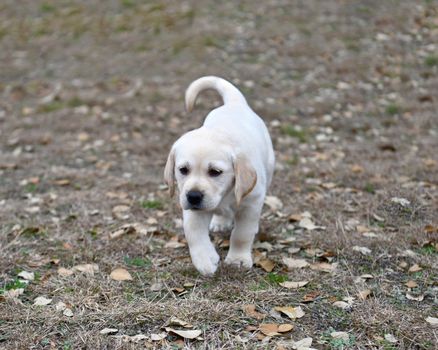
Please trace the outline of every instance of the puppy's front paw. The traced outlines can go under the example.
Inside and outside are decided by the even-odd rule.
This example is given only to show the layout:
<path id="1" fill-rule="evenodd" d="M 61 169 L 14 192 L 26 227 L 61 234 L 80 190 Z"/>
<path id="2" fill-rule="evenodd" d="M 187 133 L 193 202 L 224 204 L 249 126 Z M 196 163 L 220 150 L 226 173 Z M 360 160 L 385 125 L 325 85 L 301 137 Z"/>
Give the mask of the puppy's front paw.
<path id="1" fill-rule="evenodd" d="M 233 227 L 233 223 L 232 219 L 223 216 L 215 215 L 214 215 L 211 221 L 210 226 L 209 228 L 211 232 L 219 232 L 230 231 Z"/>
<path id="2" fill-rule="evenodd" d="M 247 252 L 237 253 L 229 252 L 225 260 L 225 264 L 232 265 L 237 267 L 241 267 L 249 269 L 252 267 L 253 263 L 252 257 L 250 252 L 246 253 Z"/>
<path id="3" fill-rule="evenodd" d="M 190 253 L 193 263 L 195 267 L 202 275 L 206 276 L 210 276 L 214 274 L 217 269 L 220 258 L 213 246 L 209 247 L 202 247 L 190 249 Z"/>

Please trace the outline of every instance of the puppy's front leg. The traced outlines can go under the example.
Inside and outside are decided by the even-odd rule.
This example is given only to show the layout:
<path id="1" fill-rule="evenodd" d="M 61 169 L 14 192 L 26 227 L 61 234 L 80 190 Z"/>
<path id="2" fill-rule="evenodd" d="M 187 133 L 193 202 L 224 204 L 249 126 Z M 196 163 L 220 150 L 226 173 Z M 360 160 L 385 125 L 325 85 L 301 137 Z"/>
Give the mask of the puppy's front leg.
<path id="1" fill-rule="evenodd" d="M 230 248 L 224 263 L 232 265 L 241 266 L 247 268 L 251 268 L 253 264 L 251 251 L 254 238 L 258 231 L 259 227 L 259 222 L 263 203 L 254 203 L 247 207 L 240 208 L 235 219 L 235 226 L 232 232 L 230 240 Z"/>
<path id="2" fill-rule="evenodd" d="M 208 212 L 187 210 L 183 210 L 183 214 L 184 230 L 186 239 L 188 243 L 192 261 L 197 270 L 204 275 L 213 275 L 217 268 L 220 258 L 215 249 L 209 237 L 209 226 L 212 216 L 212 214 Z"/>

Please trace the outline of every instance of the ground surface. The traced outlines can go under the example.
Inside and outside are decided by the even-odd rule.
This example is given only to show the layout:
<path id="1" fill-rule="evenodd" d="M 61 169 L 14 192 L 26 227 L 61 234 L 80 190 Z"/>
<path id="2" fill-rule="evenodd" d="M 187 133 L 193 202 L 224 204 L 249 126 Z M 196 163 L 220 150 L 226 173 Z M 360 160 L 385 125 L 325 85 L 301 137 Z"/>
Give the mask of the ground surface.
<path id="1" fill-rule="evenodd" d="M 194 348 L 293 348 L 295 341 L 312 337 L 314 349 L 434 349 L 438 335 L 427 317 L 438 317 L 437 231 L 438 221 L 438 4 L 434 1 L 279 1 L 206 2 L 74 1 L 51 2 L 6 0 L 0 8 L 0 349 L 181 347 Z M 265 209 L 256 250 L 259 265 L 247 272 L 221 267 L 213 278 L 202 278 L 192 266 L 181 234 L 179 210 L 162 185 L 162 170 L 171 143 L 185 131 L 198 126 L 209 109 L 221 102 L 211 92 L 202 96 L 194 113 L 187 115 L 183 108 L 183 92 L 192 79 L 211 73 L 230 79 L 242 89 L 255 111 L 264 118 L 272 134 L 278 162 L 271 195 L 279 199 Z M 170 333 L 162 341 L 150 341 L 151 334 L 167 333 L 162 327 L 183 328 L 170 320 L 175 317 L 192 324 L 203 340 L 185 340 Z M 258 329 L 263 324 L 293 324 L 293 330 L 268 338 Z M 294 320 L 275 310 L 279 306 L 301 307 L 305 315 Z M 109 273 L 120 266 L 131 273 L 132 281 L 114 281 Z M 311 230 L 299 226 L 306 210 L 319 228 Z M 285 258 L 303 259 L 312 266 L 288 269 Z M 287 289 L 279 284 L 286 280 L 310 282 L 299 289 Z M 222 258 L 226 253 L 227 235 L 215 237 Z M 17 275 L 22 271 L 33 272 L 34 280 L 27 284 Z M 53 300 L 46 306 L 32 305 L 40 295 Z M 116 328 L 115 334 L 99 334 L 103 328 Z M 141 333 L 148 339 L 128 338 Z M 332 332 L 347 332 L 336 339 Z"/>

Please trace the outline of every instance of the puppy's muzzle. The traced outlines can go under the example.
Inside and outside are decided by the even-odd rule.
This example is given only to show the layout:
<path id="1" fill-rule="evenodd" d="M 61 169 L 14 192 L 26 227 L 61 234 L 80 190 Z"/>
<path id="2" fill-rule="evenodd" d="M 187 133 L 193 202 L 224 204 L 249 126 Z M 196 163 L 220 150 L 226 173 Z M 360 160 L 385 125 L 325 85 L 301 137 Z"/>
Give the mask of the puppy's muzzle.
<path id="1" fill-rule="evenodd" d="M 187 200 L 190 205 L 190 209 L 201 209 L 202 207 L 202 201 L 204 196 L 202 192 L 194 190 L 190 191 L 186 194 L 186 196 Z"/>

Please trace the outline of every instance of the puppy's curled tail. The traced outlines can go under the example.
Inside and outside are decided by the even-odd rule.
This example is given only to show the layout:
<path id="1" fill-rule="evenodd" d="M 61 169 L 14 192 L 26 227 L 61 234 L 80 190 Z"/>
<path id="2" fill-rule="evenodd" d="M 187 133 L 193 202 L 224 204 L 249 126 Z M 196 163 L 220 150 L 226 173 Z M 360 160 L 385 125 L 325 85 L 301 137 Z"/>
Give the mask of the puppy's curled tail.
<path id="1" fill-rule="evenodd" d="M 234 103 L 247 103 L 245 98 L 243 95 L 236 87 L 226 80 L 215 76 L 204 76 L 192 82 L 186 91 L 185 98 L 185 105 L 188 112 L 192 111 L 199 93 L 207 89 L 212 89 L 217 91 L 221 96 L 225 104 Z"/>

